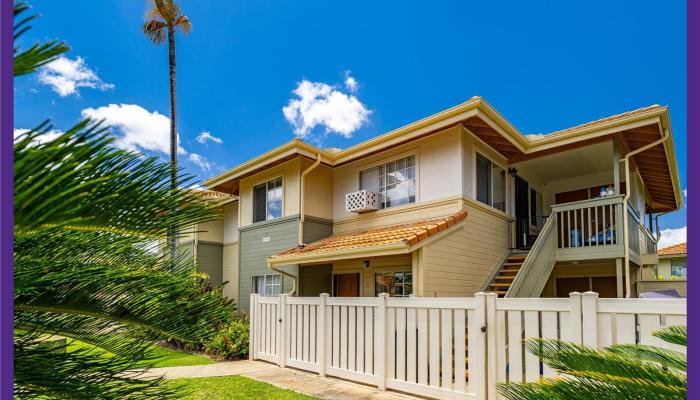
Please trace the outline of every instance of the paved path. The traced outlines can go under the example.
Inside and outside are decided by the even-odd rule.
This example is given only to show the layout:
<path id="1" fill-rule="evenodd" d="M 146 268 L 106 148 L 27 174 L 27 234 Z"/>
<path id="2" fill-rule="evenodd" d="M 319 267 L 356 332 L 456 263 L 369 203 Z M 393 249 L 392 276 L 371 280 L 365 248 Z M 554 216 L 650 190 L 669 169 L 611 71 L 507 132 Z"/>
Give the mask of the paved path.
<path id="1" fill-rule="evenodd" d="M 287 368 L 280 368 L 275 365 L 259 361 L 242 360 L 231 362 L 221 362 L 214 364 L 198 366 L 168 367 L 151 369 L 143 378 L 163 376 L 167 379 L 209 377 L 240 375 L 271 384 L 275 386 L 323 399 L 336 400 L 407 400 L 418 399 L 417 397 L 391 392 L 381 392 L 372 387 L 353 383 L 333 378 L 322 378 L 318 375 Z"/>

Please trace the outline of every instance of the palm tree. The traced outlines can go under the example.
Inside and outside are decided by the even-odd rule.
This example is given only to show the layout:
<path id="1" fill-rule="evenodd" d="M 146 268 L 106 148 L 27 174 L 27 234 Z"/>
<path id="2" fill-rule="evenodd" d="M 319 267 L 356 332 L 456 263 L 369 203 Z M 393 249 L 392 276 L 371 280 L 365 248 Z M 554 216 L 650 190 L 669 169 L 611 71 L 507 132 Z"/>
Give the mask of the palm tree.
<path id="1" fill-rule="evenodd" d="M 686 354 L 676 351 L 648 345 L 614 345 L 602 350 L 590 348 L 556 340 L 529 339 L 526 346 L 528 350 L 563 375 L 556 378 L 544 379 L 537 383 L 517 383 L 499 384 L 498 389 L 502 395 L 511 400 L 530 400 L 534 399 L 561 400 L 570 399 L 574 400 L 603 399 L 607 400 L 682 399 L 686 399 L 687 389 L 687 359 Z M 653 334 L 666 342 L 682 346 L 687 346 L 687 328 L 683 326 L 671 326 Z"/>
<path id="2" fill-rule="evenodd" d="M 205 285 L 195 272 L 192 258 L 180 257 L 173 260 L 164 256 L 160 240 L 172 226 L 178 229 L 220 217 L 213 204 L 195 191 L 170 188 L 171 167 L 157 159 L 114 148 L 108 129 L 90 120 L 84 120 L 51 141 L 38 140 L 52 128 L 47 121 L 14 140 L 14 389 L 16 398 L 127 399 L 161 398 L 176 395 L 176 388 L 160 380 L 139 380 L 139 374 L 153 362 L 151 349 L 155 340 L 174 340 L 195 346 L 206 340 L 216 325 L 230 321 L 235 308 L 220 292 Z M 22 57 L 22 71 L 34 70 L 67 50 L 65 43 L 35 45 L 25 52 L 15 48 L 15 59 Z M 15 22 L 22 18 L 27 3 L 15 3 Z M 55 338 L 66 338 L 73 343 L 82 343 L 78 349 Z M 26 30 L 28 20 L 24 19 L 14 27 Z M 63 51 L 37 51 L 31 49 L 59 49 Z M 178 206 L 177 218 L 169 211 Z M 187 183 L 193 177 L 179 176 Z"/>
<path id="3" fill-rule="evenodd" d="M 176 124 L 176 67 L 175 44 L 175 34 L 178 29 L 185 35 L 191 30 L 191 23 L 187 16 L 181 15 L 179 5 L 172 0 L 153 0 L 153 7 L 146 12 L 146 20 L 143 26 L 143 31 L 147 38 L 157 45 L 162 44 L 167 37 L 168 42 L 169 64 L 170 118 L 170 147 L 171 169 L 171 185 L 174 191 L 178 186 L 177 167 L 177 160 L 178 142 Z M 168 236 L 171 257 L 175 258 L 177 247 L 176 231 L 171 229 Z"/>

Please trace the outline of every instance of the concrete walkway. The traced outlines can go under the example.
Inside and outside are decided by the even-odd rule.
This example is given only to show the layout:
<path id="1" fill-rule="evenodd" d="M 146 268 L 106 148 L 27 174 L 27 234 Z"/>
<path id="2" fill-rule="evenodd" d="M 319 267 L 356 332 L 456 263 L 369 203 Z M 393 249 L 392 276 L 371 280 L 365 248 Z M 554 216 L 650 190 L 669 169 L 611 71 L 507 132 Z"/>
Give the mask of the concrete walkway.
<path id="1" fill-rule="evenodd" d="M 163 376 L 168 379 L 228 376 L 239 375 L 271 384 L 275 386 L 322 399 L 337 400 L 411 400 L 420 398 L 392 392 L 382 392 L 372 387 L 332 378 L 322 378 L 316 374 L 309 373 L 287 368 L 280 368 L 275 365 L 259 361 L 241 361 L 227 362 L 198 366 L 168 367 L 151 369 L 143 378 Z"/>

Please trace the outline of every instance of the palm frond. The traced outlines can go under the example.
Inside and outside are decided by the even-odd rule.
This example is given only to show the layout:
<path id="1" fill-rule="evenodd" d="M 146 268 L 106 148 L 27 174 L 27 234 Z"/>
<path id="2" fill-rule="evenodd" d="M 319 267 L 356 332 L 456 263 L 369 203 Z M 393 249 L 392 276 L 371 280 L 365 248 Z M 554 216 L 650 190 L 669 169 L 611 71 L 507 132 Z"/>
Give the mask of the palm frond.
<path id="1" fill-rule="evenodd" d="M 666 342 L 674 344 L 683 346 L 687 346 L 687 326 L 683 325 L 679 325 L 677 326 L 670 326 L 662 329 L 653 333 L 657 337 Z"/>
<path id="2" fill-rule="evenodd" d="M 175 26 L 180 28 L 181 32 L 186 35 L 189 33 L 192 27 L 189 18 L 186 16 L 180 16 L 177 20 L 175 24 Z"/>
<path id="3" fill-rule="evenodd" d="M 670 368 L 682 371 L 687 371 L 687 358 L 686 354 L 677 351 L 665 349 L 657 347 L 645 345 L 618 344 L 609 347 L 608 350 L 612 353 L 636 359 L 642 361 L 657 363 L 666 368 Z"/>
<path id="4" fill-rule="evenodd" d="M 166 23 L 158 20 L 149 20 L 144 23 L 143 27 L 143 31 L 147 38 L 152 41 L 156 45 L 164 42 L 167 36 L 167 32 L 166 31 L 167 27 Z"/>
<path id="5" fill-rule="evenodd" d="M 14 76 L 21 76 L 35 71 L 39 68 L 53 61 L 61 55 L 70 49 L 63 41 L 51 40 L 43 43 L 36 43 L 27 49 L 23 50 L 18 46 L 14 46 L 14 61 L 13 70 Z M 15 2 L 13 12 L 14 18 L 13 35 L 14 41 L 17 42 L 19 38 L 31 28 L 30 22 L 39 17 L 36 15 L 23 16 L 31 8 L 25 1 Z"/>

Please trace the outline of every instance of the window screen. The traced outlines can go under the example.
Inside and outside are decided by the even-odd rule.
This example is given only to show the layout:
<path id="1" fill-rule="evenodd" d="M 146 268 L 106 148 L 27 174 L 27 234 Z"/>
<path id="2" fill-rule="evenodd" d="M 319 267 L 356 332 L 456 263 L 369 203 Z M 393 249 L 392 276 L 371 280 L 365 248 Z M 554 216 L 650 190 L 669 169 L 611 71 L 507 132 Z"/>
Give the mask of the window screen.
<path id="1" fill-rule="evenodd" d="M 480 154 L 477 153 L 476 164 L 476 196 L 477 200 L 487 205 L 491 205 L 491 161 Z"/>
<path id="2" fill-rule="evenodd" d="M 416 178 L 415 155 L 410 155 L 360 172 L 360 189 L 378 192 L 381 196 L 381 208 L 386 208 L 415 202 L 416 190 Z"/>
<path id="3" fill-rule="evenodd" d="M 253 192 L 253 199 L 254 217 L 253 222 L 258 222 L 266 220 L 267 217 L 266 204 L 267 195 L 266 184 L 260 184 L 262 185 L 255 186 Z"/>

